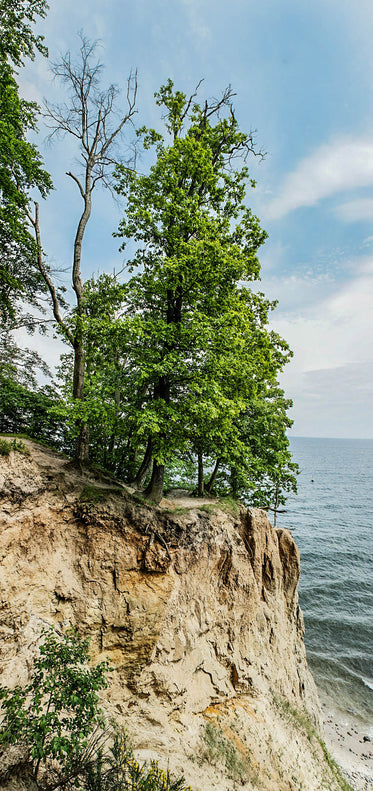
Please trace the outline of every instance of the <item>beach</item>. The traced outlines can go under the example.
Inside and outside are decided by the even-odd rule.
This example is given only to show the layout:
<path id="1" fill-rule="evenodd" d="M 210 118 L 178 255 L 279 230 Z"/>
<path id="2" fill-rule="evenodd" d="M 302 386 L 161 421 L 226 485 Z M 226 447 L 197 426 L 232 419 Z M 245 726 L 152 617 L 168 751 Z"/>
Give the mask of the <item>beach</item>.
<path id="1" fill-rule="evenodd" d="M 291 449 L 301 471 L 298 480 L 298 496 L 290 496 L 286 506 L 287 513 L 279 517 L 280 525 L 291 529 L 300 549 L 301 569 L 299 596 L 305 623 L 305 640 L 308 662 L 317 686 L 324 713 L 326 746 L 355 791 L 373 791 L 373 577 L 371 516 L 373 512 L 373 440 L 301 438 L 291 439 Z"/>
<path id="2" fill-rule="evenodd" d="M 324 721 L 325 743 L 330 754 L 339 766 L 347 780 L 356 791 L 373 791 L 373 736 L 366 727 L 351 724 L 344 718 L 342 713 L 329 710 L 324 704 Z"/>

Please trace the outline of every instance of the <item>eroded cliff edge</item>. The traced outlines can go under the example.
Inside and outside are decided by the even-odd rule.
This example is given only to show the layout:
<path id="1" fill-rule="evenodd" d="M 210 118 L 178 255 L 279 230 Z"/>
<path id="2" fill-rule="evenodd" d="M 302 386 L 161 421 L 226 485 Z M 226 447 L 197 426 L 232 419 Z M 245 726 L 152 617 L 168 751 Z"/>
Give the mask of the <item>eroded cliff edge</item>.
<path id="1" fill-rule="evenodd" d="M 30 457 L 15 453 L 0 458 L 0 601 L 0 683 L 11 686 L 26 679 L 43 625 L 76 625 L 82 634 L 90 635 L 92 660 L 108 658 L 113 668 L 103 704 L 108 714 L 127 725 L 138 757 L 157 757 L 176 772 L 182 772 L 194 789 L 260 788 L 267 790 L 339 788 L 317 743 L 293 713 L 306 711 L 317 726 L 320 714 L 317 693 L 305 659 L 303 618 L 298 605 L 299 552 L 289 530 L 273 530 L 264 511 L 230 513 L 217 502 L 206 505 L 162 501 L 160 508 L 149 508 L 109 482 L 78 473 L 56 454 L 30 443 Z"/>

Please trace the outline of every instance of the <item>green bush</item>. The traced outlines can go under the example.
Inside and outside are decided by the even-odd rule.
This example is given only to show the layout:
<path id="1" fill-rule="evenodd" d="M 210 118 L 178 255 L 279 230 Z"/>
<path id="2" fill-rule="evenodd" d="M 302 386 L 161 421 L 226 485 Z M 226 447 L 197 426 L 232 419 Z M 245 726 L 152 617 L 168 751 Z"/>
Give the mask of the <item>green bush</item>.
<path id="1" fill-rule="evenodd" d="M 12 450 L 19 452 L 25 455 L 29 455 L 30 453 L 29 449 L 22 441 L 14 438 L 10 441 L 0 437 L 0 455 L 8 456 Z"/>
<path id="2" fill-rule="evenodd" d="M 106 686 L 107 662 L 102 662 L 93 668 L 89 666 L 89 640 L 80 638 L 72 629 L 62 636 L 52 628 L 43 631 L 44 640 L 35 659 L 30 682 L 25 687 L 17 686 L 12 690 L 0 686 L 0 707 L 3 716 L 0 726 L 0 745 L 7 747 L 16 743 L 26 747 L 28 754 L 27 774 L 32 776 L 38 789 L 49 791 L 60 788 L 70 791 L 192 791 L 182 777 L 173 780 L 169 772 L 159 768 L 157 761 L 141 765 L 135 759 L 126 732 L 115 725 L 106 728 L 98 702 L 98 692 Z"/>
<path id="3" fill-rule="evenodd" d="M 89 667 L 89 640 L 81 638 L 72 630 L 61 636 L 53 629 L 44 630 L 44 641 L 39 650 L 39 656 L 35 658 L 30 683 L 23 687 L 17 686 L 11 690 L 0 686 L 0 702 L 3 716 L 0 731 L 0 744 L 5 746 L 20 743 L 26 747 L 33 777 L 39 787 L 40 768 L 52 759 L 61 775 L 76 774 L 78 765 L 87 747 L 90 734 L 103 722 L 101 712 L 98 706 L 98 692 L 107 685 L 106 676 L 108 666 L 105 661 L 93 668 Z"/>
<path id="4" fill-rule="evenodd" d="M 0 438 L 0 455 L 7 456 L 9 455 L 12 449 L 11 446 L 10 442 L 2 438 Z"/>
<path id="5" fill-rule="evenodd" d="M 168 771 L 163 771 L 159 766 L 157 761 L 153 761 L 149 764 L 139 764 L 134 757 L 126 732 L 122 729 L 115 728 L 111 747 L 107 750 L 99 749 L 92 762 L 86 767 L 83 780 L 82 791 L 111 791 L 141 791 L 191 791 L 190 787 L 186 786 L 184 777 L 173 779 Z"/>

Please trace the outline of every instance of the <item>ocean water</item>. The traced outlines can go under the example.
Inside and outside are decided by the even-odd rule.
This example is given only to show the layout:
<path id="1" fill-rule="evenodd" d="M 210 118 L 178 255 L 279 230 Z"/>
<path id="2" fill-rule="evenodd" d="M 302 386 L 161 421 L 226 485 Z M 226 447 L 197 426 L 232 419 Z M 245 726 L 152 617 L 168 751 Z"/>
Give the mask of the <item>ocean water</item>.
<path id="1" fill-rule="evenodd" d="M 373 440 L 291 438 L 291 451 L 301 470 L 298 479 L 298 495 L 288 499 L 286 513 L 278 517 L 278 525 L 291 529 L 301 553 L 300 603 L 305 617 L 305 639 L 308 662 L 318 687 L 321 700 L 330 708 L 337 710 L 349 721 L 354 721 L 365 726 L 373 734 Z"/>

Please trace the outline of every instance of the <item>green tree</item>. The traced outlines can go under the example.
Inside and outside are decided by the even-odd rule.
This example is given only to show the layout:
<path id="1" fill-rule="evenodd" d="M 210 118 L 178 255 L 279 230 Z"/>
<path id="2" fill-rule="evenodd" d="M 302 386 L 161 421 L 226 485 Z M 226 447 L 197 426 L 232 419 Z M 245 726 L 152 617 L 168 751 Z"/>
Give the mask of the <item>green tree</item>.
<path id="1" fill-rule="evenodd" d="M 276 382 L 263 381 L 255 396 L 239 416 L 236 426 L 240 445 L 240 452 L 230 459 L 222 454 L 219 460 L 218 469 L 214 468 L 214 480 L 206 487 L 211 491 L 214 485 L 219 493 L 232 494 L 253 506 L 265 508 L 274 512 L 274 523 L 281 506 L 285 504 L 287 492 L 296 492 L 296 475 L 299 467 L 292 461 L 286 430 L 293 424 L 287 414 L 288 408 L 292 406 L 291 400 L 285 398 L 283 391 Z"/>
<path id="2" fill-rule="evenodd" d="M 35 130 L 39 109 L 36 103 L 26 101 L 20 97 L 17 81 L 17 70 L 24 65 L 25 58 L 34 59 L 37 50 L 46 57 L 47 53 L 42 36 L 35 34 L 32 27 L 38 17 L 44 17 L 48 7 L 45 0 L 0 0 L 0 315 L 2 327 L 6 325 L 13 327 L 20 324 L 20 301 L 37 306 L 40 295 L 45 289 L 43 281 L 36 267 L 36 246 L 29 220 L 30 189 L 37 187 L 43 198 L 52 187 L 50 176 L 43 168 L 41 157 L 35 145 L 27 139 L 30 132 Z"/>
<path id="3" fill-rule="evenodd" d="M 44 631 L 44 641 L 34 662 L 30 681 L 25 687 L 17 686 L 12 690 L 0 687 L 0 702 L 3 716 L 0 729 L 0 744 L 5 745 L 20 743 L 27 747 L 29 760 L 32 766 L 33 777 L 39 787 L 40 768 L 52 759 L 59 768 L 63 780 L 51 786 L 65 785 L 67 777 L 75 776 L 81 768 L 79 762 L 87 747 L 89 737 L 95 728 L 102 723 L 102 716 L 98 704 L 98 692 L 107 685 L 106 677 L 108 666 L 106 662 L 102 662 L 95 667 L 89 667 L 89 640 L 80 638 L 73 630 L 61 636 L 52 629 Z"/>
<path id="4" fill-rule="evenodd" d="M 189 99 L 169 82 L 156 95 L 157 104 L 162 108 L 167 140 L 153 131 L 141 130 L 146 148 L 155 143 L 157 158 L 148 175 L 138 175 L 118 168 L 118 191 L 127 198 L 126 213 L 117 235 L 135 240 L 140 245 L 131 266 L 142 268 L 129 282 L 128 299 L 132 318 L 130 354 L 132 369 L 137 372 L 136 392 L 141 398 L 132 414 L 135 442 L 143 444 L 153 460 L 151 478 L 144 495 L 157 502 L 162 497 L 165 464 L 175 453 L 190 450 L 198 457 L 198 492 L 203 492 L 203 457 L 225 456 L 227 464 L 244 450 L 237 423 L 264 380 L 273 381 L 290 356 L 287 344 L 267 328 L 268 313 L 272 306 L 260 293 L 254 293 L 241 283 L 257 279 L 260 267 L 256 252 L 266 237 L 257 218 L 245 205 L 246 184 L 255 185 L 245 165 L 247 155 L 256 153 L 252 136 L 240 131 L 232 105 L 232 91 L 227 89 L 220 100 L 198 104 L 194 93 Z"/>
<path id="5" fill-rule="evenodd" d="M 129 404 L 128 394 L 132 391 L 127 362 L 128 350 L 126 346 L 125 317 L 126 304 L 125 299 L 126 286 L 120 283 L 115 275 L 104 274 L 98 277 L 87 280 L 84 285 L 85 296 L 84 300 L 83 341 L 85 352 L 85 384 L 84 399 L 82 403 L 71 398 L 72 390 L 72 353 L 64 354 L 58 373 L 61 395 L 65 404 L 64 410 L 70 430 L 70 435 L 75 435 L 79 424 L 77 418 L 82 418 L 89 428 L 90 444 L 90 459 L 121 476 L 127 471 L 128 418 Z"/>
<path id="6" fill-rule="evenodd" d="M 81 271 L 82 249 L 85 232 L 91 215 L 93 193 L 98 183 L 110 188 L 112 172 L 115 164 L 120 158 L 116 147 L 126 124 L 130 123 L 135 112 L 137 92 L 137 75 L 131 73 L 127 82 L 127 111 L 121 114 L 116 105 L 119 91 L 113 84 L 103 91 L 101 84 L 103 66 L 96 58 L 97 42 L 91 42 L 82 35 L 79 56 L 75 61 L 69 51 L 62 57 L 61 61 L 53 66 L 53 74 L 67 87 L 68 99 L 64 104 L 56 105 L 46 103 L 46 119 L 51 132 L 50 138 L 69 135 L 78 146 L 78 172 L 67 171 L 78 190 L 82 201 L 82 210 L 78 220 L 73 248 L 71 278 L 75 299 L 72 321 L 64 317 L 61 307 L 61 300 L 44 260 L 40 230 L 38 207 L 35 203 L 35 214 L 29 218 L 34 227 L 38 255 L 37 262 L 39 271 L 51 296 L 54 318 L 60 331 L 73 350 L 72 397 L 76 403 L 75 410 L 78 430 L 75 457 L 79 463 L 87 462 L 89 453 L 89 437 L 88 424 L 85 418 L 85 389 L 86 353 L 84 345 L 85 291 Z"/>

